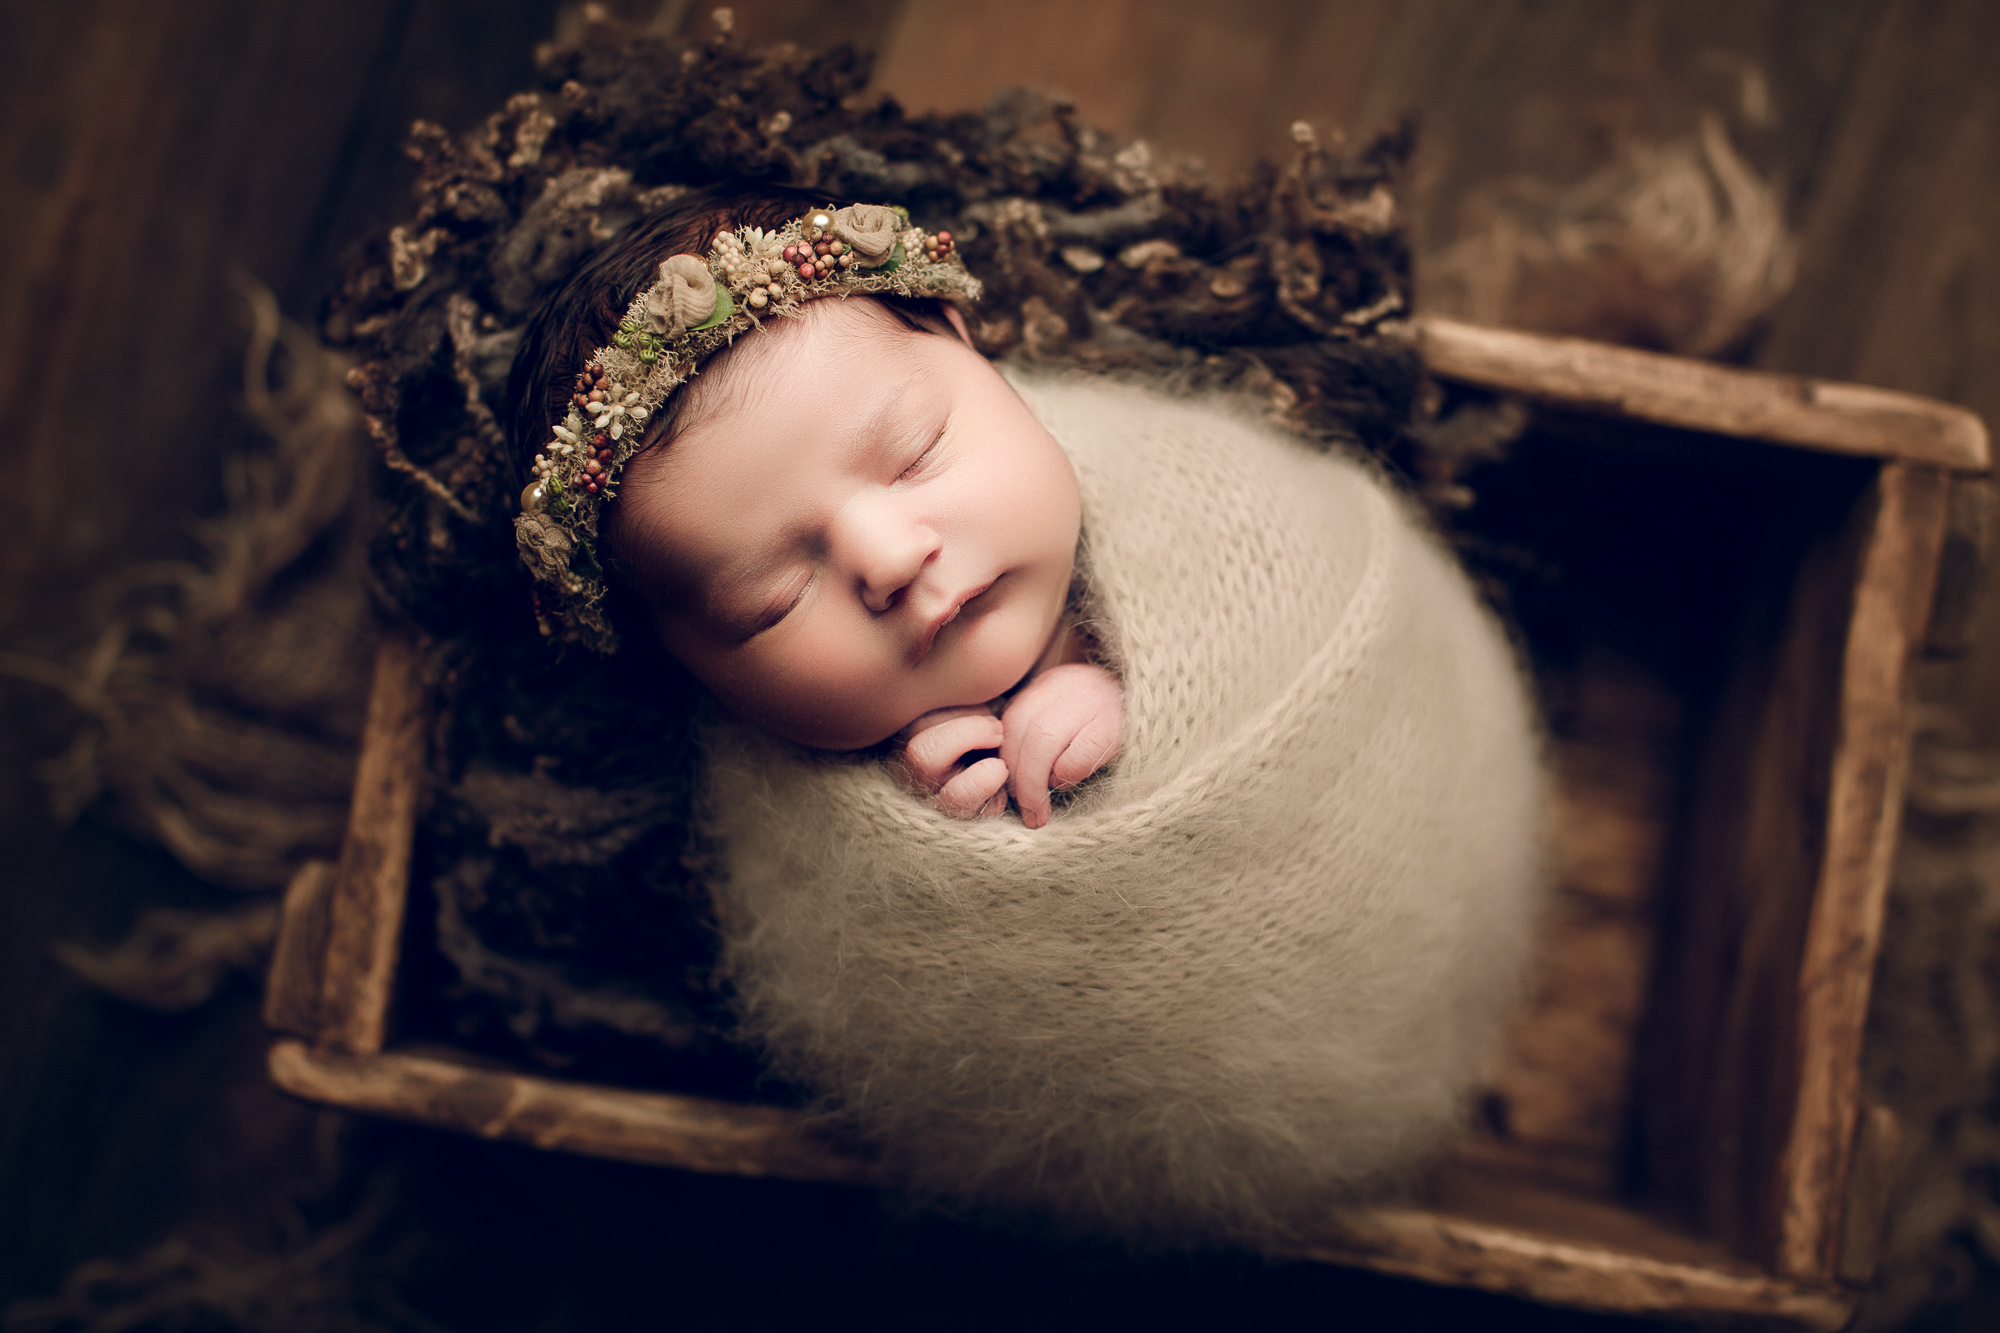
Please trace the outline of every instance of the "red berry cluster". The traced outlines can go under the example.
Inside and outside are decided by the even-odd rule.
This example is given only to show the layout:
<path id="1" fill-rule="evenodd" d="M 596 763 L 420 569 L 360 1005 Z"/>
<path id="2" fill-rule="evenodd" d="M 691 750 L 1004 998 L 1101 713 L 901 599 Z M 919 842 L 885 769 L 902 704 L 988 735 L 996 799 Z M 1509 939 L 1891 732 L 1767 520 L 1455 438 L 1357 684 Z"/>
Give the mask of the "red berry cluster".
<path id="1" fill-rule="evenodd" d="M 783 251 L 784 260 L 795 267 L 801 278 L 809 281 L 827 276 L 835 271 L 851 267 L 854 253 L 838 239 L 823 237 L 817 241 L 786 246 Z"/>
<path id="2" fill-rule="evenodd" d="M 589 447 L 593 454 L 584 463 L 578 479 L 585 494 L 598 494 L 603 484 L 608 484 L 607 471 L 614 455 L 608 434 L 600 431 L 591 434 Z M 576 378 L 572 402 L 587 411 L 589 404 L 604 401 L 611 392 L 605 373 L 601 367 L 592 362 Z"/>
<path id="3" fill-rule="evenodd" d="M 952 253 L 956 245 L 950 231 L 940 231 L 922 238 L 926 256 L 933 261 L 940 260 Z"/>

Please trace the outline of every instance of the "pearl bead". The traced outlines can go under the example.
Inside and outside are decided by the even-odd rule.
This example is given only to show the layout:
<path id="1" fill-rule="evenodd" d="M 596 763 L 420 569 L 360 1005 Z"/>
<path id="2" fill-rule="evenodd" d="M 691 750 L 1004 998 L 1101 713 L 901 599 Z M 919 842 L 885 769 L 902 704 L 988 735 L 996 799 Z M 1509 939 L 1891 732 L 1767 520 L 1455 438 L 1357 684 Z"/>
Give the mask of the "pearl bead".
<path id="1" fill-rule="evenodd" d="M 522 509 L 526 511 L 539 511 L 543 506 L 546 498 L 542 483 L 538 481 L 528 485 L 521 493 L 520 501 Z"/>

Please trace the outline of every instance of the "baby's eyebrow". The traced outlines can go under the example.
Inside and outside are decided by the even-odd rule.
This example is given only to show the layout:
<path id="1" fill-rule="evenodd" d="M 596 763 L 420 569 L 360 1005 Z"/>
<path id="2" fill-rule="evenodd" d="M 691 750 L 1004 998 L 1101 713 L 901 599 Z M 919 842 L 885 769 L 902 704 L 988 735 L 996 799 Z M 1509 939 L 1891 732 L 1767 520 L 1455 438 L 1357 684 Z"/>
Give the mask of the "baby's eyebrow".
<path id="1" fill-rule="evenodd" d="M 879 450 L 885 441 L 890 440 L 896 420 L 903 408 L 904 401 L 922 377 L 922 370 L 914 369 L 882 394 L 873 413 L 864 422 L 849 445 L 849 457 L 858 458 Z"/>

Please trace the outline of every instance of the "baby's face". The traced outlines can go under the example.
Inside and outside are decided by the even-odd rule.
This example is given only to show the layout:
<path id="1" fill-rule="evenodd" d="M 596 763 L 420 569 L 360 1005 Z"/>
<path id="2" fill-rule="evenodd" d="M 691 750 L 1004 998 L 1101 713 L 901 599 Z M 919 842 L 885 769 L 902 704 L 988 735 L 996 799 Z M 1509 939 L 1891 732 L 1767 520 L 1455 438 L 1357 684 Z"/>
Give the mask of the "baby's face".
<path id="1" fill-rule="evenodd" d="M 668 648 L 730 708 L 785 737 L 834 750 L 861 748 L 885 740 L 927 711 L 992 699 L 1026 676 L 1051 643 L 1064 608 L 1079 533 L 1080 507 L 1075 477 L 1063 452 L 995 368 L 957 338 L 911 331 L 868 299 L 826 299 L 807 306 L 803 319 L 754 332 L 704 384 L 682 434 L 628 464 L 611 516 L 618 547 L 640 573 Z"/>

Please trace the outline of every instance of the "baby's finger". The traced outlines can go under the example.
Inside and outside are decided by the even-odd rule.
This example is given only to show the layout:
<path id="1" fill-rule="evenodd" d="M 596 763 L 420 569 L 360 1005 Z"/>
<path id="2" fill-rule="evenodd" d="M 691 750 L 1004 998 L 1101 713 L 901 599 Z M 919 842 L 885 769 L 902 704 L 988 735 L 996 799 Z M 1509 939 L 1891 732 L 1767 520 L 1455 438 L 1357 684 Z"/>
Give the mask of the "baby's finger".
<path id="1" fill-rule="evenodd" d="M 1071 740 L 1071 725 L 1061 709 L 1045 709 L 1018 729 L 1018 740 L 1010 737 L 1011 744 L 1003 745 L 1003 757 L 1009 761 L 1014 799 L 1028 828 L 1040 828 L 1048 822 L 1051 812 L 1049 785 L 1051 769 Z"/>
<path id="2" fill-rule="evenodd" d="M 1051 785 L 1054 790 L 1067 790 L 1076 786 L 1114 758 L 1121 744 L 1120 718 L 1116 715 L 1097 714 L 1087 721 L 1052 765 L 1050 776 Z"/>
<path id="3" fill-rule="evenodd" d="M 902 750 L 901 763 L 913 782 L 924 792 L 935 792 L 946 784 L 958 763 L 969 751 L 998 748 L 1005 733 L 1000 719 L 982 710 L 946 720 L 913 735 Z"/>
<path id="4" fill-rule="evenodd" d="M 1004 762 L 996 757 L 989 757 L 970 766 L 943 785 L 937 796 L 938 808 L 948 815 L 958 818 L 992 817 L 1004 810 L 1008 770 Z"/>

